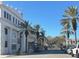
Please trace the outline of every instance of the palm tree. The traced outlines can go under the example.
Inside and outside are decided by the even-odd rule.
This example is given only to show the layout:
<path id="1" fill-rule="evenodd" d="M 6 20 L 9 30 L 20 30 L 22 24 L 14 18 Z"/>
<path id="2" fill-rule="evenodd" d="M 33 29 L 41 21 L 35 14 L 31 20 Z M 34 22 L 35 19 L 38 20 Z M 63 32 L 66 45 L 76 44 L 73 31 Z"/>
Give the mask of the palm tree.
<path id="1" fill-rule="evenodd" d="M 35 25 L 36 33 L 37 37 L 37 41 L 38 43 L 39 34 L 40 30 L 39 32 L 40 28 L 40 25 Z"/>
<path id="2" fill-rule="evenodd" d="M 42 27 L 41 32 L 42 36 L 45 37 L 45 31 Z"/>
<path id="3" fill-rule="evenodd" d="M 40 25 L 36 24 L 38 25 L 35 25 L 34 27 L 36 31 L 34 32 L 36 32 L 37 42 L 37 46 L 36 50 L 39 51 L 39 46 L 40 48 L 39 42 L 40 30 Z"/>
<path id="4" fill-rule="evenodd" d="M 61 20 L 61 25 L 64 27 L 64 31 L 60 32 L 65 34 L 63 35 L 66 35 L 66 38 L 69 40 L 70 34 L 70 24 L 68 19 L 66 18 Z M 68 46 L 69 44 L 69 43 L 68 41 Z"/>
<path id="5" fill-rule="evenodd" d="M 41 41 L 42 44 L 42 48 L 46 47 L 44 46 L 46 37 L 45 36 L 45 31 L 42 27 L 40 34 L 41 32 L 42 40 L 41 38 L 42 42 Z"/>
<path id="6" fill-rule="evenodd" d="M 75 6 L 71 6 L 70 8 L 69 6 L 67 10 L 65 10 L 65 16 L 70 19 L 72 24 L 72 28 L 75 34 L 75 40 L 77 45 L 77 35 L 76 34 L 77 26 L 78 14 L 78 8 Z"/>
<path id="7" fill-rule="evenodd" d="M 75 39 L 77 45 L 77 34 L 76 36 L 77 24 L 76 19 L 72 19 L 72 24 L 73 30 L 75 33 Z"/>
<path id="8" fill-rule="evenodd" d="M 25 26 L 26 30 L 25 30 L 26 42 L 26 54 L 27 52 L 27 37 L 29 33 L 27 29 L 28 25 L 29 25 L 28 22 L 25 22 Z"/>
<path id="9" fill-rule="evenodd" d="M 40 34 L 41 32 L 41 34 L 43 38 L 43 42 L 44 42 L 45 36 L 45 31 L 42 27 Z"/>
<path id="10" fill-rule="evenodd" d="M 25 51 L 27 54 L 27 37 L 29 33 L 28 32 L 28 28 L 27 30 L 29 23 L 30 22 L 28 22 L 24 21 L 26 22 L 19 24 L 21 25 L 21 29 L 22 27 L 25 32 L 26 40 L 26 51 Z"/>

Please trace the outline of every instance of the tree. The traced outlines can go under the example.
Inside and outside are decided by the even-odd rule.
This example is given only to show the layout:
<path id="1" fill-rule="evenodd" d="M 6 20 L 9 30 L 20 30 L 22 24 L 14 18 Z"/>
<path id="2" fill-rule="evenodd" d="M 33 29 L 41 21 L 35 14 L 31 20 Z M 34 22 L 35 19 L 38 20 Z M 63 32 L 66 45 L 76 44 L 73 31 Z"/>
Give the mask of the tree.
<path id="1" fill-rule="evenodd" d="M 38 43 L 39 34 L 40 30 L 39 32 L 40 28 L 40 25 L 35 25 L 36 33 L 37 37 L 37 41 Z"/>
<path id="2" fill-rule="evenodd" d="M 47 42 L 50 47 L 54 46 L 52 45 L 60 46 L 61 43 L 62 45 L 65 41 L 64 38 L 66 37 L 62 36 L 57 36 L 52 38 L 50 35 L 48 38 L 47 36 L 48 41 Z"/>
<path id="3" fill-rule="evenodd" d="M 28 29 L 27 29 L 29 24 L 30 23 L 25 21 L 24 23 L 21 22 L 20 26 L 21 24 L 21 29 L 22 27 L 25 32 L 26 40 L 26 51 L 25 51 L 27 54 L 27 37 L 29 33 L 28 34 Z"/>
<path id="4" fill-rule="evenodd" d="M 44 48 L 44 43 L 46 38 L 45 35 L 45 31 L 42 27 L 40 34 L 41 32 L 42 40 L 41 38 L 43 46 Z"/>
<path id="5" fill-rule="evenodd" d="M 65 14 L 66 18 L 68 18 L 72 21 L 69 21 L 73 24 L 71 25 L 73 30 L 75 34 L 75 40 L 77 45 L 77 35 L 76 34 L 77 26 L 78 14 L 78 8 L 75 6 L 69 6 L 71 7 L 67 7 L 69 8 L 65 10 Z"/>
<path id="6" fill-rule="evenodd" d="M 41 32 L 42 36 L 45 37 L 45 31 L 42 27 Z"/>
<path id="7" fill-rule="evenodd" d="M 64 28 L 62 32 L 60 33 L 64 33 L 64 36 L 66 33 L 66 38 L 69 40 L 70 34 L 70 23 L 68 18 L 65 18 L 61 20 L 61 24 Z M 68 41 L 68 46 L 69 44 L 69 43 Z"/>

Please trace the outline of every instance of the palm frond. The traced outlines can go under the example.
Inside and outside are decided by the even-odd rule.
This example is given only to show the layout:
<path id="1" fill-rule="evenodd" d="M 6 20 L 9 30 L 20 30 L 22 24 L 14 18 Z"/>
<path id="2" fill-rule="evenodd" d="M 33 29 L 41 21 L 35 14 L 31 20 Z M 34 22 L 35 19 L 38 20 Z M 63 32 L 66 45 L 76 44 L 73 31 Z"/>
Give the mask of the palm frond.
<path id="1" fill-rule="evenodd" d="M 69 9 L 65 10 L 65 12 L 66 14 L 72 16 L 73 17 L 77 15 L 78 13 L 78 8 L 74 6 L 70 6 L 70 7 L 67 8 Z"/>

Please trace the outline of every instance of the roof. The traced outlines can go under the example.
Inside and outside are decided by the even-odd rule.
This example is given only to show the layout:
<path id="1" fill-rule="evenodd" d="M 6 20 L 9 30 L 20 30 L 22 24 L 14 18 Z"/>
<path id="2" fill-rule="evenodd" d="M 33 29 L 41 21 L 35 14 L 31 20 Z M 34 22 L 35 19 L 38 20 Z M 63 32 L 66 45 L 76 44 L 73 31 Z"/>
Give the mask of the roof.
<path id="1" fill-rule="evenodd" d="M 10 6 L 7 4 L 7 5 L 3 3 L 0 2 L 0 8 L 4 8 L 9 11 L 13 14 L 17 16 L 19 19 L 23 20 L 23 17 L 22 12 L 21 12 L 16 8 L 14 8 Z"/>

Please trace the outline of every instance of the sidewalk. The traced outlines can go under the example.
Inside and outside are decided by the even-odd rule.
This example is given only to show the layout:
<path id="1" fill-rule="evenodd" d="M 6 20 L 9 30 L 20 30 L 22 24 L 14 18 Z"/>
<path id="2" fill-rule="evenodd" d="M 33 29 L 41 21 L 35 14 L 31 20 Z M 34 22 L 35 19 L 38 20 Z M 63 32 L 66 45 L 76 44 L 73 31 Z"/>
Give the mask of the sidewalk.
<path id="1" fill-rule="evenodd" d="M 0 55 L 0 58 L 6 57 L 10 55 Z"/>
<path id="2" fill-rule="evenodd" d="M 29 57 L 30 56 L 39 55 L 45 52 L 42 51 L 41 52 L 37 53 L 39 52 L 30 54 L 23 55 L 25 54 L 21 55 L 0 55 L 0 58 L 4 58 L 11 57 L 17 57 L 24 56 Z"/>
<path id="3" fill-rule="evenodd" d="M 1 57 L 4 58 L 74 58 L 76 57 L 71 57 L 71 55 L 65 54 L 40 54 L 38 55 L 18 55 L 20 56 L 15 55 L 11 55 L 7 56 L 9 55 L 3 56 L 0 57 L 1 59 Z"/>

